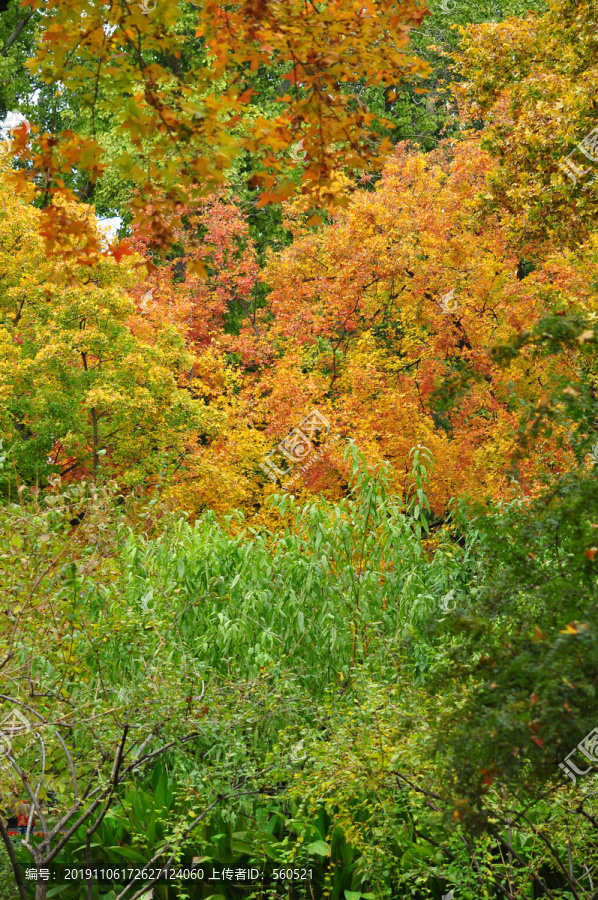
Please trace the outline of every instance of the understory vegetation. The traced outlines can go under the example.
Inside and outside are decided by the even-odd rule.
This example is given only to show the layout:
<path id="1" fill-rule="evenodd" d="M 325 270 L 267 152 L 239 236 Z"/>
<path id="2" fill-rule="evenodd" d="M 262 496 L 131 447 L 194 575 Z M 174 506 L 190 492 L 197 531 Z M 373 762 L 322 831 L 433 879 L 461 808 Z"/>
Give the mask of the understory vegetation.
<path id="1" fill-rule="evenodd" d="M 280 525 L 274 530 L 250 528 L 238 512 L 223 524 L 209 513 L 195 520 L 120 494 L 116 484 L 61 486 L 59 480 L 41 497 L 25 487 L 3 510 L 2 571 L 12 629 L 2 648 L 6 684 L 27 718 L 47 723 L 37 742 L 24 733 L 12 750 L 34 789 L 41 814 L 32 827 L 44 833 L 53 868 L 151 869 L 150 860 L 204 870 L 205 879 L 154 885 L 155 898 L 244 895 L 238 883 L 208 882 L 214 867 L 258 869 L 265 896 L 281 890 L 271 880 L 273 869 L 311 870 L 310 883 L 293 882 L 293 896 L 437 898 L 455 888 L 455 896 L 592 897 L 597 806 L 589 775 L 573 794 L 556 765 L 591 728 L 597 715 L 595 638 L 597 598 L 583 542 L 598 508 L 589 495 L 559 507 L 557 498 L 490 509 L 477 522 L 456 507 L 445 521 L 431 525 L 424 491 L 433 461 L 422 447 L 412 453 L 411 500 L 405 504 L 387 493 L 389 471 L 369 472 L 354 445 L 348 448 L 352 471 L 351 494 L 338 504 L 319 498 L 300 508 L 288 494 L 271 500 Z M 87 884 L 63 884 L 47 896 L 86 898 Z M 116 883 L 92 887 L 92 896 L 115 900 L 123 886 Z M 554 543 L 554 531 L 574 521 L 578 538 Z M 588 611 L 583 622 L 571 620 L 582 599 Z M 26 866 L 28 854 L 23 846 L 16 852 Z"/>

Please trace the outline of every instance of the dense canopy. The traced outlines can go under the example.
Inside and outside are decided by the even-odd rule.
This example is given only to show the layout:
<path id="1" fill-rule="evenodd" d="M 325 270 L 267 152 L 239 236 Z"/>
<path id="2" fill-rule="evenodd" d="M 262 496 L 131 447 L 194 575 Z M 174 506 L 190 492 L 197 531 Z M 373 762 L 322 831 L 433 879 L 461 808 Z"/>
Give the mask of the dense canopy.
<path id="1" fill-rule="evenodd" d="M 595 99 L 596 0 L 317 0 L 5 0 L 0 5 L 0 889 L 1 900 L 426 900 L 598 900 L 598 407 L 598 227 L 598 108 Z"/>

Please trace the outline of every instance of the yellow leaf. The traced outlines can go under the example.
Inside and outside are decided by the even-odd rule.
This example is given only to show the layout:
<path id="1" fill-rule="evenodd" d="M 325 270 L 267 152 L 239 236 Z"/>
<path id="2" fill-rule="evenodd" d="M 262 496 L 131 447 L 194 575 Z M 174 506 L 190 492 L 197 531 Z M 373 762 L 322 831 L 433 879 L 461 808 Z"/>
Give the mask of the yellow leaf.
<path id="1" fill-rule="evenodd" d="M 207 278 L 207 271 L 205 265 L 202 261 L 198 260 L 192 260 L 187 262 L 187 267 L 188 271 L 192 273 L 197 275 L 202 278 Z"/>

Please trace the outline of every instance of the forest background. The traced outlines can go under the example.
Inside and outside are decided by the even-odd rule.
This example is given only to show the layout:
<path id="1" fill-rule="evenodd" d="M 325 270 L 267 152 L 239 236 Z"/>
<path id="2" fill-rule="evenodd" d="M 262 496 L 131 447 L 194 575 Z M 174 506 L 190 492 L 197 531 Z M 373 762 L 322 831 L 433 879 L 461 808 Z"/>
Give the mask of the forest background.
<path id="1" fill-rule="evenodd" d="M 593 764 L 598 764 L 596 340 L 598 136 L 597 2 L 416 2 L 150 0 L 127 2 L 8 0 L 0 5 L 0 104 L 6 127 L 0 147 L 0 456 L 2 601 L 0 639 L 0 819 L 2 896 L 94 900 L 270 897 L 390 898 L 598 898 L 598 815 Z M 142 875 L 94 879 L 93 869 L 131 869 Z M 168 882 L 151 874 L 159 865 L 182 872 Z M 231 872 L 253 868 L 260 874 L 250 885 Z M 106 219 L 119 221 L 118 235 L 104 233 Z"/>

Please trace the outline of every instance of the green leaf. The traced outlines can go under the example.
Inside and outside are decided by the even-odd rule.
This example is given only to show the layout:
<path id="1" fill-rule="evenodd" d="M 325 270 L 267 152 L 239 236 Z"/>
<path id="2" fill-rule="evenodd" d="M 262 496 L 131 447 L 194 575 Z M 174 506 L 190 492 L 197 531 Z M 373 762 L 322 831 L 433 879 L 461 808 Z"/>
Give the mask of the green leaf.
<path id="1" fill-rule="evenodd" d="M 231 843 L 231 849 L 233 853 L 244 854 L 251 854 L 254 849 L 253 845 L 245 841 L 237 840 L 233 839 Z"/>
<path id="2" fill-rule="evenodd" d="M 115 851 L 119 855 L 130 861 L 135 862 L 144 863 L 146 859 L 145 855 L 136 851 L 129 847 L 121 846 L 115 846 L 107 849 Z"/>
<path id="3" fill-rule="evenodd" d="M 323 856 L 330 855 L 330 847 L 324 840 L 318 840 L 313 842 L 308 845 L 308 851 Z"/>

